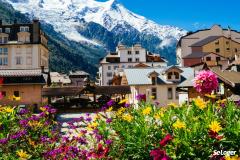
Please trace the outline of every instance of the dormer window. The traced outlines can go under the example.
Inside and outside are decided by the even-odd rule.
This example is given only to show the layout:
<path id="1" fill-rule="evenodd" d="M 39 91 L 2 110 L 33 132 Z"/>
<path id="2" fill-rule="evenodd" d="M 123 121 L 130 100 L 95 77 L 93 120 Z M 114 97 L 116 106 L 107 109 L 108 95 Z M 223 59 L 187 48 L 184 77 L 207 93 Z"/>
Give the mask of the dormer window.
<path id="1" fill-rule="evenodd" d="M 152 85 L 156 85 L 157 79 L 156 77 L 152 77 L 151 79 L 152 81 Z"/>
<path id="2" fill-rule="evenodd" d="M 0 36 L 0 44 L 6 44 L 8 41 L 8 37 L 4 36 Z"/>
<path id="3" fill-rule="evenodd" d="M 178 72 L 174 72 L 175 78 L 175 79 L 179 79 L 179 73 Z"/>
<path id="4" fill-rule="evenodd" d="M 20 32 L 29 32 L 29 27 L 27 26 L 21 26 L 20 28 Z"/>
<path id="5" fill-rule="evenodd" d="M 168 75 L 168 79 L 172 79 L 172 72 L 169 72 Z"/>
<path id="6" fill-rule="evenodd" d="M 10 33 L 10 28 L 5 28 L 5 33 Z"/>

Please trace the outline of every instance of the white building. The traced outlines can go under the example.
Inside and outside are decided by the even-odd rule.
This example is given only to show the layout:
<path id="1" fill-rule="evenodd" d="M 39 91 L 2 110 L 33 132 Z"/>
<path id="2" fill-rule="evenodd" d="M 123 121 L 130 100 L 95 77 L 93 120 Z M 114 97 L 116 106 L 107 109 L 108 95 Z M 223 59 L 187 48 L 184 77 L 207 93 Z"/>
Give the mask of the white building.
<path id="1" fill-rule="evenodd" d="M 147 101 L 159 102 L 160 106 L 166 106 L 167 104 L 172 103 L 179 104 L 179 101 L 183 101 L 179 96 L 178 91 L 177 93 L 177 88 L 180 83 L 182 83 L 187 80 L 194 75 L 194 72 L 192 68 L 184 67 L 171 66 L 167 67 L 151 67 L 124 69 L 121 79 L 121 84 L 119 85 L 129 85 L 131 89 L 131 95 L 128 97 L 129 103 L 135 103 L 135 104 L 139 101 L 135 98 L 139 94 L 144 94 L 146 95 Z"/>
<path id="2" fill-rule="evenodd" d="M 40 28 L 40 22 L 34 19 L 32 23 L 23 24 L 19 24 L 15 22 L 12 24 L 3 24 L 0 19 L 0 69 L 40 69 L 43 65 L 45 69 L 49 69 L 49 52 L 47 46 L 47 39 L 45 35 Z"/>
<path id="3" fill-rule="evenodd" d="M 111 82 L 115 71 L 119 68 L 131 68 L 139 64 L 143 64 L 149 66 L 160 66 L 162 67 L 167 66 L 167 61 L 160 57 L 159 55 L 150 53 L 146 49 L 141 47 L 141 45 L 137 44 L 131 47 L 127 47 L 123 45 L 118 45 L 115 53 L 110 53 L 105 57 L 103 59 L 100 63 L 98 75 L 98 84 L 101 86 L 111 85 Z"/>

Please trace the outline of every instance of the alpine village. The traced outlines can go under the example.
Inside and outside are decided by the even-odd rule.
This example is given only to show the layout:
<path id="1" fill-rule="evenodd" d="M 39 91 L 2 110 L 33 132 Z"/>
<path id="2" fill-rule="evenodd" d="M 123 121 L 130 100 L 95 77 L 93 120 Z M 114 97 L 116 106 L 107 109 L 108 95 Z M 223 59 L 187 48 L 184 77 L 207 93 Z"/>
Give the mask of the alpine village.
<path id="1" fill-rule="evenodd" d="M 169 61 L 169 56 L 147 48 L 140 42 L 136 41 L 130 46 L 119 40 L 113 50 L 106 50 L 104 56 L 98 59 L 97 70 L 90 73 L 86 70 L 74 67 L 67 70 L 56 70 L 57 62 L 51 68 L 51 48 L 49 42 L 50 35 L 43 31 L 44 19 L 32 18 L 30 22 L 24 23 L 11 17 L 14 20 L 0 19 L 0 26 L 0 159 L 6 160 L 15 159 L 78 160 L 105 159 L 109 160 L 128 159 L 152 159 L 156 160 L 185 159 L 237 160 L 240 152 L 240 32 L 229 27 L 225 28 L 218 25 L 186 33 L 178 39 L 173 52 L 168 54 L 175 55 L 175 62 Z"/>

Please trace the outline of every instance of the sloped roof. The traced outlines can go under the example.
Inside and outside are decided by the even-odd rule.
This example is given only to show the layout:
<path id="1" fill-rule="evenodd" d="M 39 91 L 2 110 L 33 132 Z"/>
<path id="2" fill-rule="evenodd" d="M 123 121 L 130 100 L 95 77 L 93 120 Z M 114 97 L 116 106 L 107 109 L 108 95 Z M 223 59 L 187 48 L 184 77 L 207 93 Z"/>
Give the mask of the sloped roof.
<path id="1" fill-rule="evenodd" d="M 151 85 L 152 83 L 148 76 L 149 74 L 155 71 L 159 74 L 157 78 L 157 83 L 160 84 L 174 84 L 174 82 L 168 81 L 167 81 L 162 73 L 166 71 L 165 70 L 169 67 L 153 67 L 149 68 L 137 68 L 125 69 L 124 72 L 126 76 L 128 83 L 128 85 Z M 181 79 L 180 83 L 184 81 L 194 74 L 193 69 L 188 67 L 178 67 L 183 71 L 181 74 Z"/>
<path id="2" fill-rule="evenodd" d="M 40 69 L 23 69 L 25 70 L 21 69 L 1 69 L 0 72 L 0 77 L 22 77 L 33 76 L 31 77 L 37 76 L 41 76 L 43 75 Z"/>
<path id="3" fill-rule="evenodd" d="M 197 42 L 191 45 L 191 47 L 200 47 L 211 42 L 220 38 L 220 37 L 224 37 L 222 36 L 210 36 Z"/>
<path id="4" fill-rule="evenodd" d="M 218 77 L 220 79 L 225 82 L 229 84 L 233 87 L 235 87 L 235 86 L 240 84 L 240 72 L 233 71 L 229 70 L 225 70 L 223 71 L 216 67 L 213 67 L 209 69 L 214 72 Z"/>
<path id="5" fill-rule="evenodd" d="M 209 53 L 199 52 L 194 52 L 182 58 L 185 59 L 190 59 L 197 58 L 201 58 L 208 54 Z"/>

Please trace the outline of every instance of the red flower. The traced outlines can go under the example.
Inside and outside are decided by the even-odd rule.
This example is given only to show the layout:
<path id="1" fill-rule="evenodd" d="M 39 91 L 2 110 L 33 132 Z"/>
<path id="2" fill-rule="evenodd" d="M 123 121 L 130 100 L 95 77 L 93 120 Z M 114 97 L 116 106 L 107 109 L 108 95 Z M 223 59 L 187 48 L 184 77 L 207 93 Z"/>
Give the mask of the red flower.
<path id="1" fill-rule="evenodd" d="M 210 138 L 220 140 L 224 137 L 222 135 L 218 135 L 218 133 L 211 130 L 208 132 Z"/>
<path id="2" fill-rule="evenodd" d="M 0 85 L 3 84 L 4 78 L 2 77 L 0 77 Z"/>
<path id="3" fill-rule="evenodd" d="M 174 138 L 169 134 L 168 134 L 164 137 L 165 138 L 160 141 L 160 145 L 163 147 Z"/>
<path id="4" fill-rule="evenodd" d="M 160 149 L 160 148 L 156 149 L 155 149 L 150 152 L 150 156 L 153 157 L 154 160 L 171 160 L 171 158 L 167 156 L 165 151 Z"/>
<path id="5" fill-rule="evenodd" d="M 102 144 L 98 144 L 98 148 L 96 152 L 97 153 L 94 153 L 92 154 L 94 158 L 99 158 L 97 159 L 106 158 L 107 155 L 109 151 L 109 148 L 108 147 L 104 148 L 103 148 Z"/>

